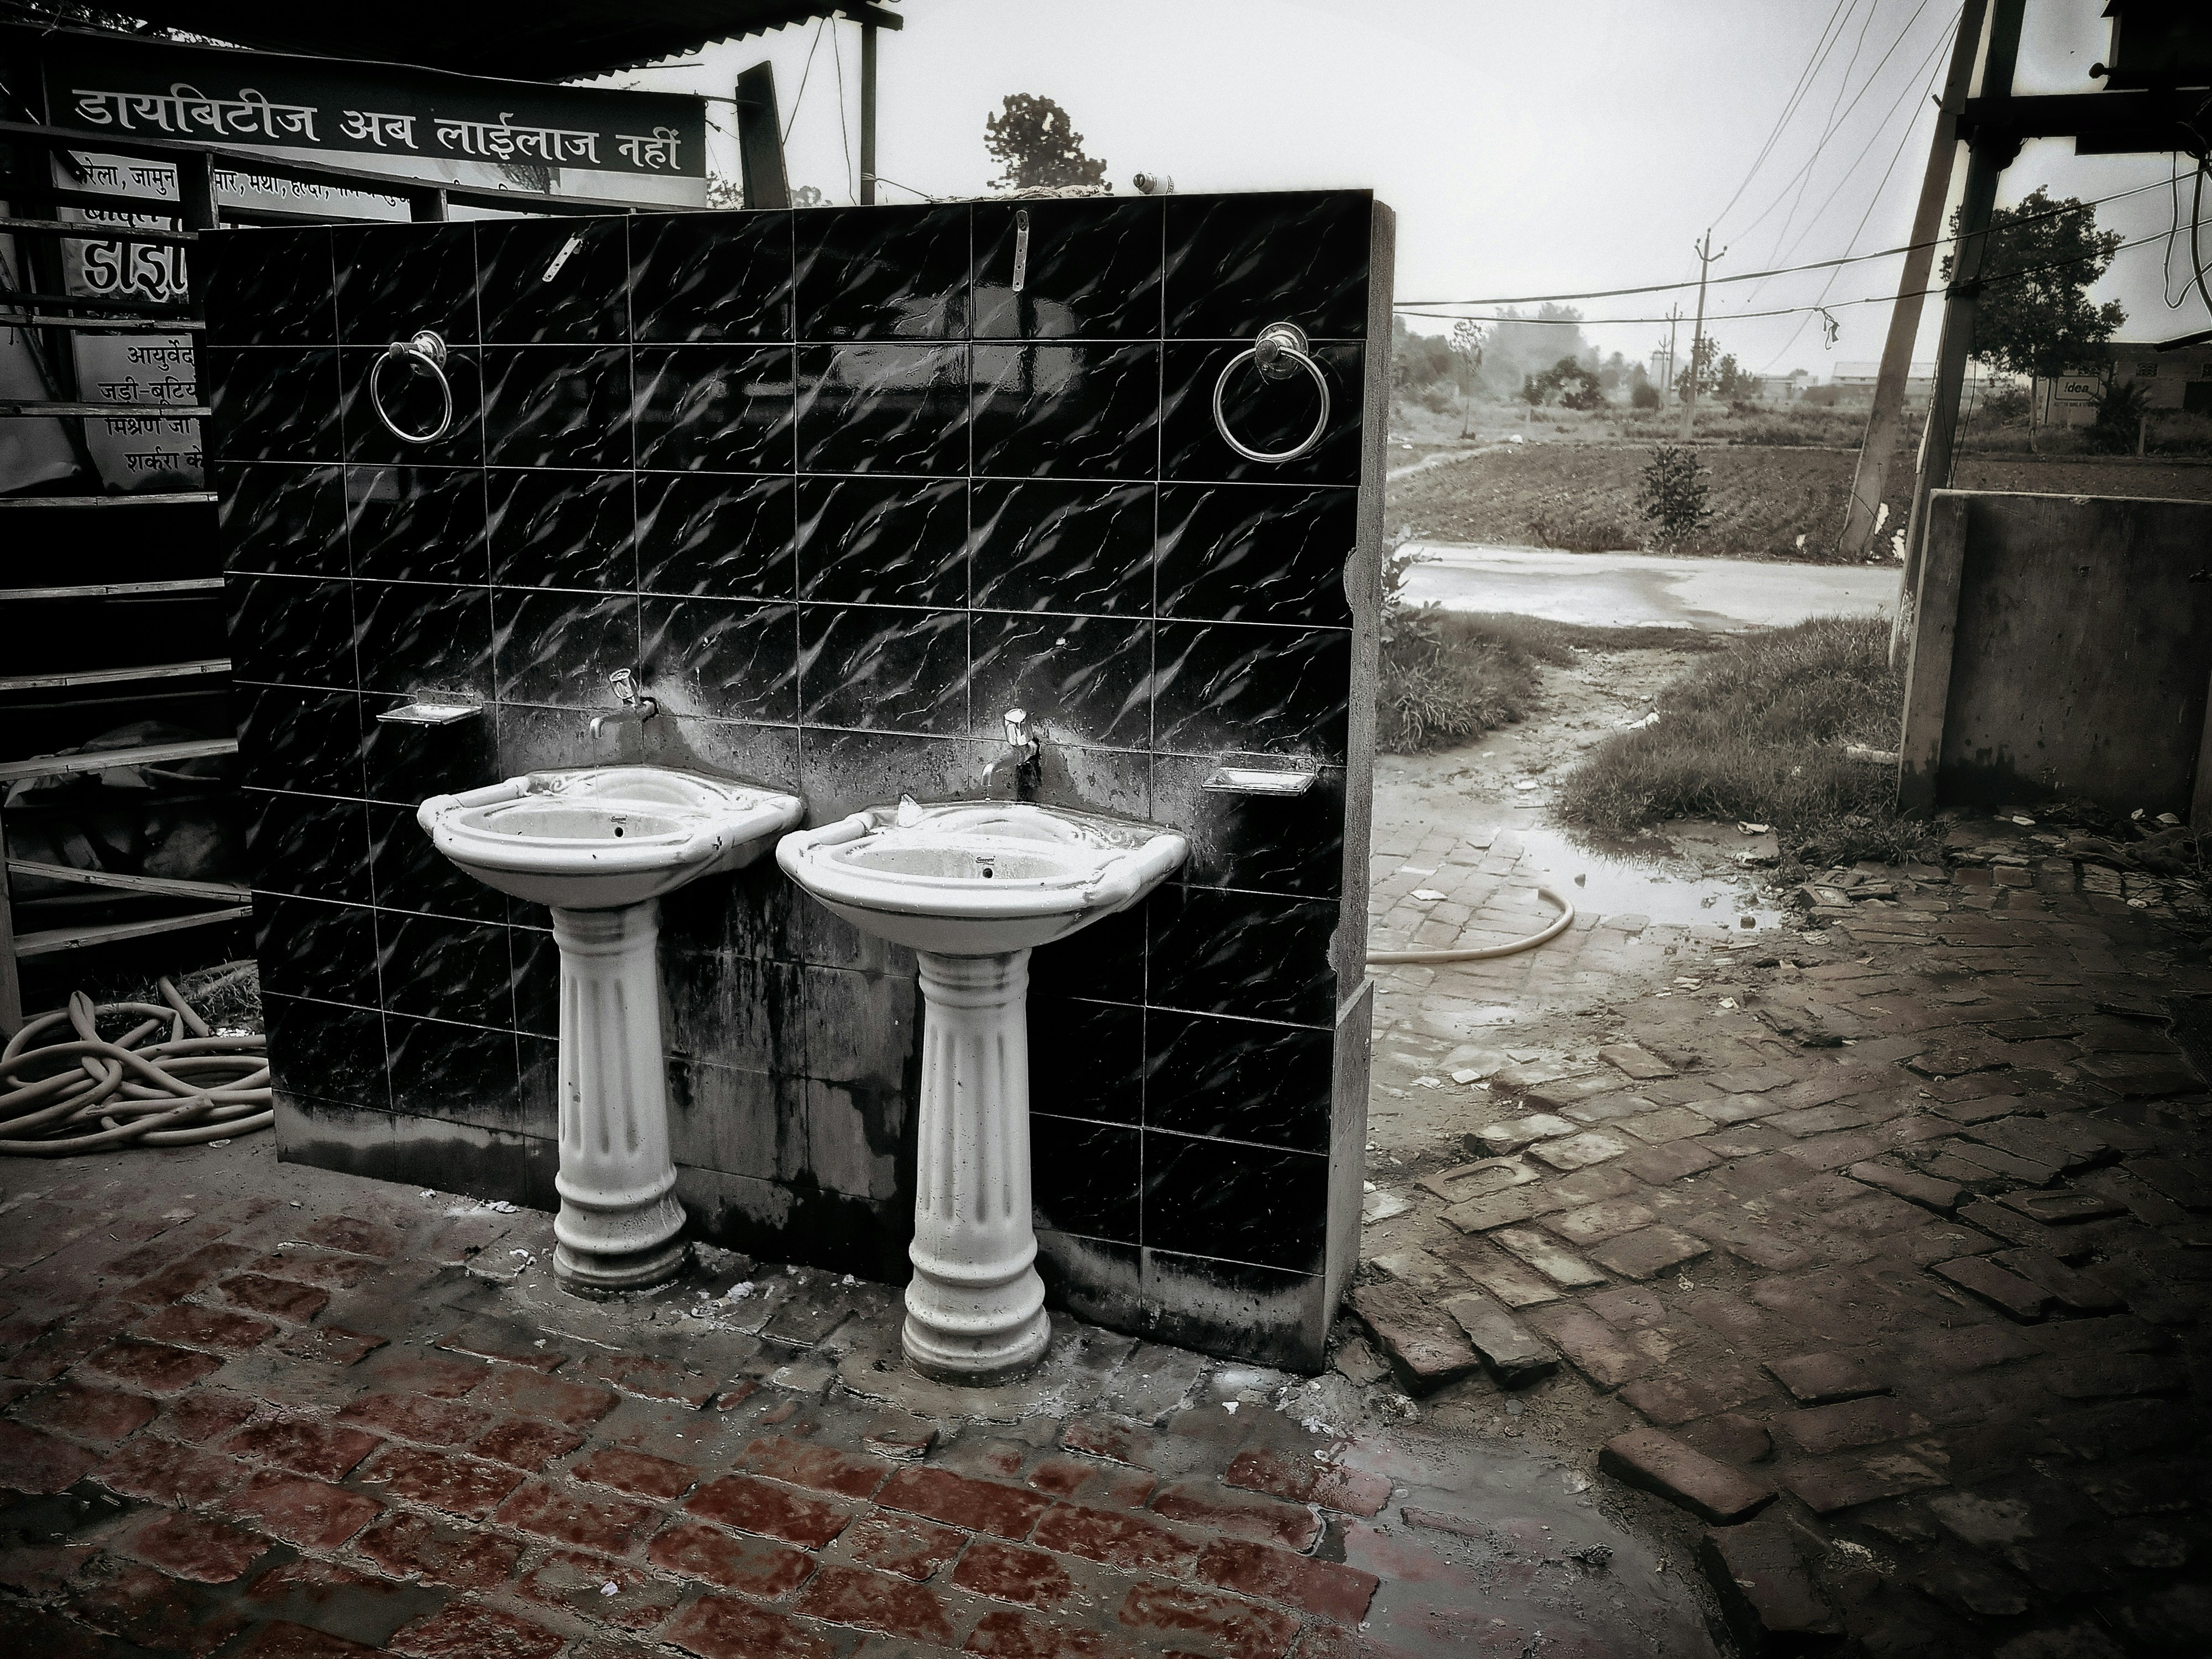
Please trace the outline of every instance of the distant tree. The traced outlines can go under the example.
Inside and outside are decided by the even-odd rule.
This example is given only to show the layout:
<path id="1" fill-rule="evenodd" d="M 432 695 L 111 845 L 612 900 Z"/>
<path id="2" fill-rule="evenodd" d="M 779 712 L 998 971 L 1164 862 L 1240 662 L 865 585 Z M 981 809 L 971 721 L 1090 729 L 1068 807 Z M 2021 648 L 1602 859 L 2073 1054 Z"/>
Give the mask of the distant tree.
<path id="1" fill-rule="evenodd" d="M 1527 421 L 1532 424 L 1534 410 L 1541 404 L 1550 389 L 1541 376 L 1530 374 L 1524 376 L 1517 398 L 1528 406 Z"/>
<path id="2" fill-rule="evenodd" d="M 1009 94 L 1004 99 L 1000 113 L 986 117 L 986 149 L 1001 173 L 988 182 L 993 191 L 1012 191 L 1034 187 L 1066 188 L 1106 193 L 1106 161 L 1085 154 L 1083 136 L 1073 131 L 1068 113 L 1052 99 L 1029 94 Z"/>
<path id="3" fill-rule="evenodd" d="M 1658 388 L 1651 383 L 1647 375 L 1637 380 L 1631 388 L 1631 407 L 1638 410 L 1656 410 L 1661 407 L 1662 399 Z"/>
<path id="4" fill-rule="evenodd" d="M 1472 319 L 1462 319 L 1455 323 L 1451 337 L 1451 348 L 1457 375 L 1462 416 L 1462 437 L 1468 436 L 1469 400 L 1475 373 L 1483 359 L 1483 331 Z"/>
<path id="5" fill-rule="evenodd" d="M 1592 410 L 1605 404 L 1598 375 L 1571 356 L 1559 358 L 1536 380 L 1547 392 L 1556 393 L 1562 406 L 1578 410 Z"/>
<path id="6" fill-rule="evenodd" d="M 709 173 L 707 179 L 706 204 L 711 210 L 740 210 L 745 205 L 741 182 L 720 174 Z M 796 207 L 822 206 L 826 198 L 817 187 L 808 184 L 792 187 L 790 193 L 791 204 Z"/>
<path id="7" fill-rule="evenodd" d="M 811 185 L 800 185 L 792 188 L 790 192 L 791 204 L 797 208 L 812 207 L 823 205 L 827 202 L 824 194 L 819 188 Z"/>
<path id="8" fill-rule="evenodd" d="M 1700 334 L 1693 339 L 1686 362 L 1676 374 L 1674 388 L 1677 401 L 1687 401 L 1693 377 L 1698 395 L 1707 398 L 1717 394 L 1719 372 L 1717 343 L 1712 337 Z"/>
<path id="9" fill-rule="evenodd" d="M 2097 230 L 2094 206 L 2075 198 L 2053 199 L 2040 187 L 2014 208 L 1995 210 L 1982 266 L 1982 285 L 1975 323 L 1973 353 L 1987 364 L 2017 374 L 2048 379 L 2094 366 L 2127 313 L 2118 302 L 2092 305 L 2086 292 L 2109 268 L 2124 239 L 2120 233 Z M 1954 210 L 1949 226 L 1954 237 L 1960 231 L 1960 213 Z M 1942 275 L 1951 277 L 1954 260 L 1946 257 Z"/>
<path id="10" fill-rule="evenodd" d="M 1719 398 L 1729 401 L 1747 400 L 1755 397 L 1759 378 L 1742 369 L 1732 353 L 1721 356 L 1715 368 L 1713 391 Z"/>

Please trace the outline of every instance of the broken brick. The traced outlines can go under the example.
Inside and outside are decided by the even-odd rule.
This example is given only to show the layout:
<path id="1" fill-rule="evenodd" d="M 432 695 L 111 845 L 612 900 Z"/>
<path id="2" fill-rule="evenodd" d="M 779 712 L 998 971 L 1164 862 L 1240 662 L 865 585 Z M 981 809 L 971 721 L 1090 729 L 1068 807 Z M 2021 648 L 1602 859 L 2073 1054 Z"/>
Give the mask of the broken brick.
<path id="1" fill-rule="evenodd" d="M 1485 1296 L 1468 1291 L 1449 1298 L 1443 1306 L 1478 1354 L 1505 1388 L 1516 1388 L 1532 1382 L 1557 1370 L 1559 1356 L 1503 1308 Z"/>
<path id="2" fill-rule="evenodd" d="M 1425 1302 L 1408 1285 L 1387 1281 L 1355 1286 L 1347 1298 L 1351 1310 L 1388 1356 L 1403 1387 L 1416 1395 L 1429 1394 L 1479 1369 L 1480 1360 L 1455 1322 Z"/>
<path id="3" fill-rule="evenodd" d="M 1599 1468 L 1625 1482 L 1654 1492 L 1711 1522 L 1727 1524 L 1746 1519 L 1773 1498 L 1773 1487 L 1745 1477 L 1661 1430 L 1643 1428 L 1616 1436 L 1600 1449 Z"/>
<path id="4" fill-rule="evenodd" d="M 2052 1297 L 2039 1286 L 1980 1256 L 1966 1256 L 1936 1265 L 1932 1271 L 1994 1306 L 2016 1322 L 2031 1322 L 2043 1319 Z"/>
<path id="5" fill-rule="evenodd" d="M 392 1575 L 456 1589 L 488 1589 L 507 1582 L 520 1553 L 521 1545 L 489 1531 L 404 1511 L 394 1511 L 356 1540 L 355 1549 Z"/>
<path id="6" fill-rule="evenodd" d="M 1820 1594 L 1784 1527 L 1771 1521 L 1707 1532 L 1698 1547 L 1698 1560 L 1738 1642 L 1747 1654 L 1807 1652 L 1841 1638 L 1844 1626 Z"/>
<path id="7" fill-rule="evenodd" d="M 1374 1574 L 1341 1564 L 1319 1560 L 1247 1540 L 1218 1539 L 1207 1547 L 1198 1564 L 1195 1576 L 1210 1583 L 1253 1597 L 1294 1607 L 1346 1626 L 1357 1626 L 1365 1616 L 1380 1581 Z"/>
<path id="8" fill-rule="evenodd" d="M 1366 1517 L 1376 1514 L 1389 1500 L 1393 1486 L 1386 1475 L 1353 1471 L 1310 1456 L 1301 1459 L 1275 1449 L 1251 1449 L 1239 1453 L 1222 1477 L 1228 1485 L 1270 1494 L 1295 1503 L 1308 1504 Z"/>

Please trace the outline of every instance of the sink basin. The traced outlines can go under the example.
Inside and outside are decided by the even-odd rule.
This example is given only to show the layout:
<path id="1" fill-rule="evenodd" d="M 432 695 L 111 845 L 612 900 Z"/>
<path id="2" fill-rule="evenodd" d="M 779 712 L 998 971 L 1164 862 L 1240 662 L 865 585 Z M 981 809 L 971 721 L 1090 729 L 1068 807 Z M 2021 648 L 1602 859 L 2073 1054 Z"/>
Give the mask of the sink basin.
<path id="1" fill-rule="evenodd" d="M 560 963 L 558 1063 L 559 1170 L 554 1270 L 566 1289 L 592 1297 L 653 1287 L 680 1273 L 688 1254 L 671 1149 L 656 957 L 658 898 L 694 879 L 750 864 L 804 815 L 803 802 L 788 793 L 669 768 L 619 766 L 540 772 L 422 803 L 417 819 L 443 854 L 491 888 L 550 908 Z"/>
<path id="2" fill-rule="evenodd" d="M 942 1381 L 984 1386 L 1020 1375 L 1040 1359 L 1050 1339 L 1031 1213 L 1026 996 L 1029 953 L 1139 902 L 1185 860 L 1188 842 L 1176 830 L 1029 803 L 966 802 L 922 806 L 908 799 L 783 837 L 776 852 L 781 869 L 811 896 L 862 930 L 915 949 L 924 1004 L 915 1231 L 902 1346 L 914 1368 Z M 1091 1056 L 1056 1054 L 1053 1064 L 1081 1067 Z"/>
<path id="3" fill-rule="evenodd" d="M 1184 860 L 1188 842 L 1175 830 L 1030 803 L 949 803 L 924 806 L 908 800 L 895 807 L 873 807 L 817 830 L 787 835 L 776 849 L 781 867 L 807 892 L 864 931 L 920 951 L 950 956 L 992 956 L 1024 950 L 1058 939 L 1138 901 Z"/>
<path id="4" fill-rule="evenodd" d="M 614 766 L 534 773 L 457 795 L 439 795 L 422 803 L 417 818 L 441 853 L 481 881 L 514 896 L 561 908 L 586 910 L 618 908 L 654 898 L 700 877 L 748 865 L 804 813 L 800 800 L 787 793 L 680 770 L 646 766 Z"/>

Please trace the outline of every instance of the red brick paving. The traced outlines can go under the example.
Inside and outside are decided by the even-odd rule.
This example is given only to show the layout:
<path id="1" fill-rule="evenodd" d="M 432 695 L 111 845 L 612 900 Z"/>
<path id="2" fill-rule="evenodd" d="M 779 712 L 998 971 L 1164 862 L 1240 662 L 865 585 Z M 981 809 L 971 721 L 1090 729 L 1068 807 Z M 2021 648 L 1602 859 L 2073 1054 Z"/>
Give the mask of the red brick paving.
<path id="1" fill-rule="evenodd" d="M 4 1486 L 28 1493 L 48 1494 L 63 1492 L 80 1480 L 100 1461 L 97 1455 L 52 1435 L 0 1420 L 0 1470 L 5 1470 Z"/>
<path id="2" fill-rule="evenodd" d="M 123 1338 L 91 1354 L 84 1362 L 90 1370 L 161 1394 L 179 1391 L 221 1368 L 221 1361 L 212 1356 L 173 1346 Z"/>
<path id="3" fill-rule="evenodd" d="M 853 1523 L 841 1535 L 838 1545 L 843 1553 L 860 1564 L 917 1580 L 926 1580 L 957 1557 L 969 1535 L 957 1529 L 907 1517 L 870 1515 Z"/>
<path id="4" fill-rule="evenodd" d="M 884 1507 L 908 1511 L 970 1530 L 1017 1539 L 1025 1536 L 1049 1504 L 1042 1498 L 1018 1488 L 964 1477 L 940 1468 L 905 1468 L 895 1474 L 877 1496 Z"/>
<path id="5" fill-rule="evenodd" d="M 793 1605 L 796 1612 L 833 1624 L 840 1624 L 946 1646 L 953 1641 L 951 1617 L 942 1600 L 932 1589 L 908 1579 L 825 1563 L 800 1591 Z"/>
<path id="6" fill-rule="evenodd" d="M 708 1483 L 692 1497 L 684 1507 L 692 1514 L 724 1525 L 813 1549 L 833 1540 L 851 1519 L 851 1510 L 754 1477 L 734 1475 Z"/>
<path id="7" fill-rule="evenodd" d="M 268 1321 L 219 1309 L 189 1304 L 177 1304 L 163 1309 L 138 1323 L 134 1334 L 144 1339 L 229 1354 L 247 1353 L 278 1328 Z"/>
<path id="8" fill-rule="evenodd" d="M 118 1449 L 94 1469 L 92 1478 L 117 1494 L 160 1504 L 179 1506 L 216 1498 L 247 1478 L 250 1470 L 234 1461 L 181 1443 L 149 1436 L 142 1437 Z"/>
<path id="9" fill-rule="evenodd" d="M 446 1520 L 404 1511 L 389 1514 L 354 1540 L 360 1554 L 393 1575 L 456 1589 L 485 1589 L 505 1582 L 513 1572 L 523 1547 L 519 1542 L 479 1528 L 465 1528 Z"/>
<path id="10" fill-rule="evenodd" d="M 309 1322 L 328 1304 L 328 1292 L 318 1288 L 252 1273 L 241 1273 L 226 1279 L 220 1286 L 222 1297 L 240 1308 L 292 1324 Z"/>
<path id="11" fill-rule="evenodd" d="M 234 1528 L 193 1516 L 164 1513 L 129 1536 L 125 1547 L 139 1559 L 182 1578 L 206 1583 L 227 1583 L 239 1577 L 270 1546 L 267 1540 Z"/>
<path id="12" fill-rule="evenodd" d="M 588 1428 L 614 1407 L 617 1396 L 604 1388 L 562 1382 L 525 1369 L 499 1368 L 470 1393 L 471 1402 L 486 1408 L 545 1419 L 574 1429 Z"/>
<path id="13" fill-rule="evenodd" d="M 667 1459 L 617 1448 L 601 1450 L 572 1465 L 571 1473 L 576 1479 L 639 1497 L 669 1500 L 684 1495 L 699 1479 L 699 1471 Z"/>
<path id="14" fill-rule="evenodd" d="M 705 1659 L 835 1659 L 836 1649 L 822 1635 L 786 1615 L 725 1596 L 707 1596 L 692 1604 L 662 1632 L 663 1638 Z"/>
<path id="15" fill-rule="evenodd" d="M 625 1553 L 658 1516 L 648 1506 L 625 1499 L 589 1496 L 564 1486 L 533 1480 L 523 1485 L 496 1512 L 500 1522 L 551 1540 L 616 1554 Z"/>
<path id="16" fill-rule="evenodd" d="M 535 1622 L 500 1608 L 463 1603 L 453 1605 L 395 1633 L 388 1645 L 390 1650 L 410 1659 L 549 1659 L 566 1644 L 566 1638 Z"/>
<path id="17" fill-rule="evenodd" d="M 389 1446 L 360 1472 L 360 1483 L 386 1498 L 471 1519 L 482 1519 L 525 1479 L 520 1472 L 508 1466 L 459 1456 L 440 1450 L 404 1446 Z"/>
<path id="18" fill-rule="evenodd" d="M 88 1387 L 71 1381 L 32 1397 L 15 1408 L 17 1419 L 59 1431 L 77 1439 L 105 1443 L 121 1441 L 154 1418 L 159 1408 L 154 1401 L 144 1396 L 106 1389 Z"/>
<path id="19" fill-rule="evenodd" d="M 495 1425 L 475 1442 L 471 1449 L 483 1456 L 534 1472 L 551 1459 L 567 1455 L 583 1443 L 584 1437 L 577 1431 L 554 1425 L 522 1419 L 511 1419 Z"/>
<path id="20" fill-rule="evenodd" d="M 271 1534 L 302 1548 L 330 1550 L 344 1542 L 381 1510 L 381 1504 L 369 1497 L 322 1482 L 264 1471 L 225 1498 L 222 1506 L 232 1514 L 254 1521 Z"/>
<path id="21" fill-rule="evenodd" d="M 359 1430 L 313 1420 L 290 1419 L 253 1423 L 237 1430 L 221 1443 L 218 1449 L 230 1456 L 276 1466 L 331 1482 L 341 1479 L 380 1443 L 377 1437 Z"/>
<path id="22" fill-rule="evenodd" d="M 647 1557 L 654 1567 L 765 1599 L 776 1599 L 805 1581 L 816 1568 L 813 1558 L 785 1545 L 698 1523 L 671 1521 L 650 1542 Z M 926 1568 L 908 1576 L 926 1578 L 953 1554 L 966 1535 L 955 1534 L 949 1547 L 916 1560 L 911 1553 L 901 1559 L 904 1563 Z M 890 1561 L 872 1560 L 868 1564 L 902 1571 Z"/>
<path id="23" fill-rule="evenodd" d="M 338 1421 L 368 1427 L 403 1439 L 438 1446 L 457 1445 L 486 1433 L 492 1421 L 489 1414 L 465 1405 L 427 1396 L 376 1392 L 351 1401 L 337 1413 Z"/>

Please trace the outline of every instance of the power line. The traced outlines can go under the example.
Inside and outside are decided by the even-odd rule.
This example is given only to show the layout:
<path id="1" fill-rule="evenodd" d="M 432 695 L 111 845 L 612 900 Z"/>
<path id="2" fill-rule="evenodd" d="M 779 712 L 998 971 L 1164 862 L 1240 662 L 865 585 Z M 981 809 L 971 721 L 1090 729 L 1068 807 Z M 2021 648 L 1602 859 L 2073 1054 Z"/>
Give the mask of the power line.
<path id="1" fill-rule="evenodd" d="M 1716 222 L 1726 219 L 1769 155 L 1832 46 L 1828 37 L 1848 7 L 1855 9 L 1857 0 L 1838 0 L 1771 130 L 1731 197 L 1716 216 Z"/>
<path id="2" fill-rule="evenodd" d="M 1670 320 L 1667 316 L 1604 318 L 1524 316 L 1507 314 L 1474 318 L 1478 322 L 1523 323 L 1541 325 L 1603 326 L 1650 324 Z M 1719 320 L 1726 322 L 1794 315 L 1856 306 L 1891 303 L 1905 295 L 1892 293 L 1829 302 L 1826 305 L 1802 305 L 1741 313 Z M 2102 258 L 2102 253 L 2092 253 L 1980 278 L 1983 288 Z M 1405 314 L 1443 320 L 1457 320 L 1462 313 L 1418 308 L 1421 301 L 1393 307 Z M 2136 240 L 2124 242 L 2112 251 L 2113 254 L 2161 243 L 2166 233 L 2155 233 Z M 1932 287 L 1915 291 L 1922 296 L 1944 294 L 1945 288 Z M 1455 303 L 1509 303 L 1504 301 L 1451 302 Z M 2029 221 L 2011 221 L 2003 228 Z M 1671 287 L 1695 286 L 1692 283 L 1668 285 Z"/>
<path id="3" fill-rule="evenodd" d="M 1769 263 L 1779 255 L 1782 242 L 1802 204 L 1805 191 L 1809 183 L 1812 168 L 1837 130 L 1842 118 L 1838 108 L 1843 105 L 1844 93 L 1849 88 L 1852 71 L 1864 46 L 1866 37 L 1879 6 L 1879 0 L 1870 5 L 1855 43 L 1851 56 L 1846 64 L 1832 104 L 1828 117 L 1814 147 L 1813 153 L 1797 175 L 1797 188 L 1790 209 L 1770 250 Z M 1869 74 L 1867 82 L 1862 85 L 1860 95 L 1871 85 L 1887 59 L 1887 53 Z M 1747 235 L 1760 221 L 1755 219 L 1741 234 Z M 1859 99 L 1855 95 L 1849 108 L 1855 108 Z M 1917 10 L 1912 20 L 1908 21 L 1907 28 L 1918 15 Z M 1928 0 L 1920 0 L 1923 9 Z M 1893 52 L 1896 44 L 1894 40 L 1891 48 Z"/>
<path id="4" fill-rule="evenodd" d="M 1419 307 L 1518 305 L 1631 296 L 1686 289 L 1697 286 L 1697 278 L 1595 291 L 1455 300 L 1421 300 L 1396 302 L 1393 308 L 1406 311 Z M 1811 271 L 1905 254 L 1920 247 L 1940 246 L 1959 239 L 1948 235 L 1923 242 L 1916 242 L 1859 254 L 1848 254 L 1829 259 L 1759 271 L 1743 272 L 1711 279 L 1713 286 Z M 2167 190 L 2166 183 L 2156 183 L 2021 217 L 2008 223 L 2024 224 L 2087 210 L 2155 191 Z"/>
<path id="5" fill-rule="evenodd" d="M 794 97 L 790 115 L 786 122 L 781 140 L 787 144 L 799 113 L 811 75 L 811 68 L 821 41 L 823 32 L 829 21 L 827 14 L 818 21 L 816 33 L 803 69 L 801 81 Z"/>

